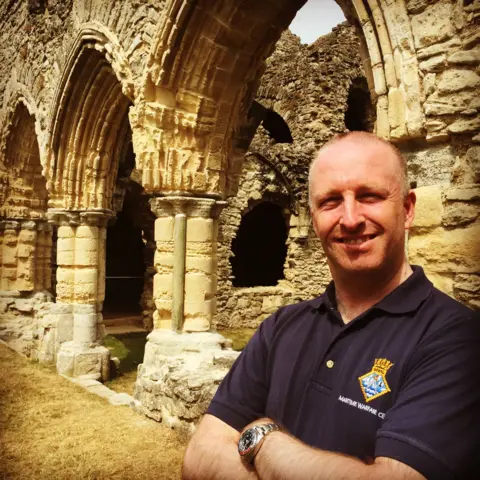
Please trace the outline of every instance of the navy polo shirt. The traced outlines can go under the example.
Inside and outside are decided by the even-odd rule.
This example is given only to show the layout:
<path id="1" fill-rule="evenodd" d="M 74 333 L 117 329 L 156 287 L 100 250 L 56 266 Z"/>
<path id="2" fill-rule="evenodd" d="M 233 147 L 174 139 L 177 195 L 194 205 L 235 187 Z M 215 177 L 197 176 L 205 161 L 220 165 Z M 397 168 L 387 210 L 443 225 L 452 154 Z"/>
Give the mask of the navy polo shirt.
<path id="1" fill-rule="evenodd" d="M 334 286 L 332 282 L 324 294 L 314 300 L 284 307 L 263 322 L 221 384 L 207 411 L 239 431 L 252 421 L 262 417 L 269 417 L 281 424 L 293 435 L 307 444 L 324 450 L 344 453 L 366 461 L 378 457 L 390 457 L 409 465 L 429 479 L 480 478 L 480 470 L 476 470 L 480 451 L 480 321 L 473 318 L 473 312 L 433 287 L 420 267 L 413 267 L 415 273 L 377 304 L 345 325 L 336 309 Z"/>

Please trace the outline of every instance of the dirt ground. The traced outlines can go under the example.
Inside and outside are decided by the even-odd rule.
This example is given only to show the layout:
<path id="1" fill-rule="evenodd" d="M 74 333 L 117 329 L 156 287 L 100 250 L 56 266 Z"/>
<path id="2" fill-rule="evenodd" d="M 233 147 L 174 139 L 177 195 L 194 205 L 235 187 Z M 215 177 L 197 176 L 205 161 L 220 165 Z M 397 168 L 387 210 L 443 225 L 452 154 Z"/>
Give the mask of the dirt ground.
<path id="1" fill-rule="evenodd" d="M 74 479 L 179 479 L 186 439 L 160 424 L 142 417 L 126 407 L 116 407 L 55 374 L 54 370 L 32 362 L 16 354 L 0 343 L 0 479 Z"/>

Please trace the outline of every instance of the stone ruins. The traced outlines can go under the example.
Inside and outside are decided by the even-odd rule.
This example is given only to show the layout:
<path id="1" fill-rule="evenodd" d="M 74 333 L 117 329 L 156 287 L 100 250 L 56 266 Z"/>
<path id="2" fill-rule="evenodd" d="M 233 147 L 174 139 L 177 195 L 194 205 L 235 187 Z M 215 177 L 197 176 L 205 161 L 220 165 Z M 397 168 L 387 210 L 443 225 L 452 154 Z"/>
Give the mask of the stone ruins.
<path id="1" fill-rule="evenodd" d="M 316 150 L 335 134 L 351 130 L 373 131 L 397 145 L 407 158 L 411 184 L 418 197 L 416 220 L 407 245 L 410 262 L 422 265 L 435 285 L 472 308 L 480 309 L 480 0 L 337 0 L 348 22 L 307 46 L 286 29 L 306 0 L 126 0 L 121 2 L 85 0 L 5 0 L 0 7 L 0 338 L 18 351 L 38 361 L 55 364 L 59 374 L 107 381 L 111 362 L 109 350 L 103 345 L 106 321 L 127 308 L 132 294 L 149 334 L 135 388 L 135 409 L 170 426 L 191 430 L 238 354 L 221 332 L 225 328 L 257 327 L 268 314 L 285 304 L 318 295 L 329 280 L 327 265 L 310 225 L 306 193 L 307 168 Z"/>

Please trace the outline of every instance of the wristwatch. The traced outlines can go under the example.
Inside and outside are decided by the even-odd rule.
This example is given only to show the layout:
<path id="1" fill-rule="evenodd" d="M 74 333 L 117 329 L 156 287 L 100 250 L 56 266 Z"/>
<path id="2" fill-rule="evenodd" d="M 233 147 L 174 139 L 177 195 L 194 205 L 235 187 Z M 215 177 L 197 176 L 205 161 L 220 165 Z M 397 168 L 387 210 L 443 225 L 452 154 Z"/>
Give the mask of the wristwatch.
<path id="1" fill-rule="evenodd" d="M 241 460 L 245 463 L 251 463 L 260 449 L 266 435 L 274 431 L 279 431 L 280 427 L 274 423 L 267 423 L 269 424 L 256 425 L 244 431 L 241 435 L 238 444 L 238 450 Z"/>

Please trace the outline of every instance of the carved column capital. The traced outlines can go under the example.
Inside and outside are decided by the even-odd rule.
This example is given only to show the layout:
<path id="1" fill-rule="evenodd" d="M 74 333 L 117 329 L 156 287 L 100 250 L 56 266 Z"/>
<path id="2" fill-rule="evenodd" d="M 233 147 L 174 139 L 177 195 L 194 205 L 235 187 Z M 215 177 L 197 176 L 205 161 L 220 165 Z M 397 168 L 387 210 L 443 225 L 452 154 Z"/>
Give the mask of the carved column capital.
<path id="1" fill-rule="evenodd" d="M 227 204 L 227 202 L 211 198 L 192 197 L 182 196 L 167 196 L 163 197 L 154 197 L 149 201 L 152 212 L 158 217 L 173 216 L 180 214 L 184 214 L 188 217 L 218 218 L 222 210 Z"/>
<path id="2" fill-rule="evenodd" d="M 85 225 L 97 227 L 106 227 L 109 219 L 114 216 L 114 211 L 102 209 L 94 210 L 84 210 L 74 211 L 59 209 L 49 209 L 47 212 L 47 216 L 48 222 L 60 226 L 76 226 Z"/>

